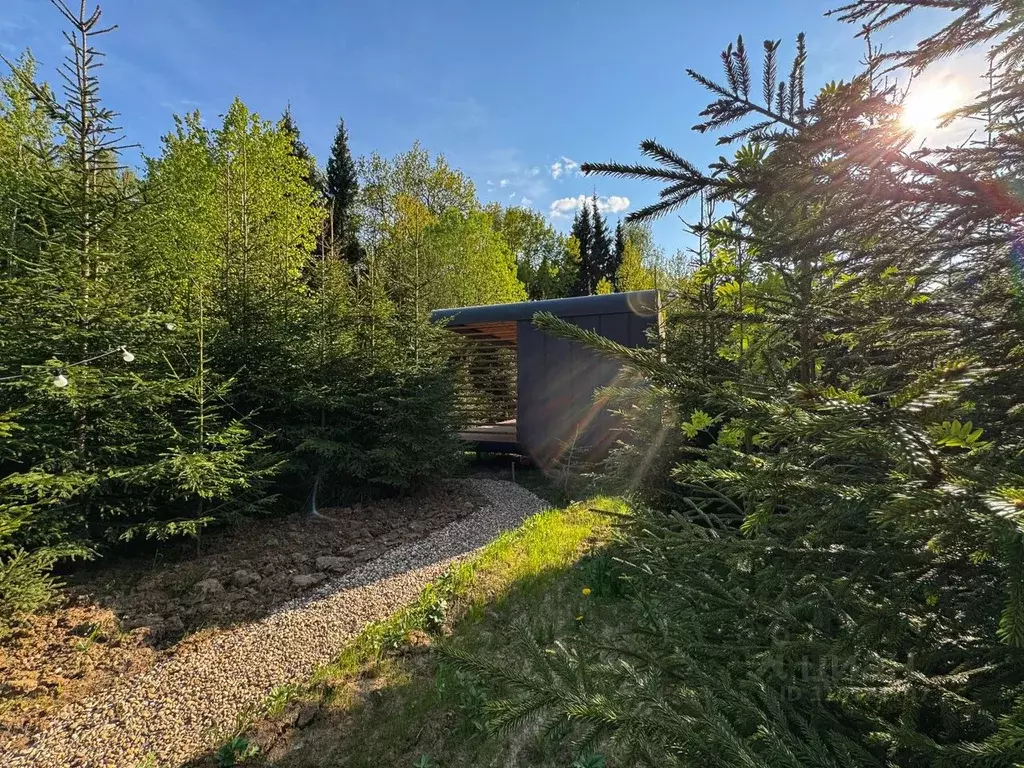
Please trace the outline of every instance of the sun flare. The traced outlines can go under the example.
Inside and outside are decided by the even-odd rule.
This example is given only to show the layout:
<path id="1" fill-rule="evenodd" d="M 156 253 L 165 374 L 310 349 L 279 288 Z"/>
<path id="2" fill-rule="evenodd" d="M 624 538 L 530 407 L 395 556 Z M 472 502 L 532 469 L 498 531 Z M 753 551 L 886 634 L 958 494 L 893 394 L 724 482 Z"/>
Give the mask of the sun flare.
<path id="1" fill-rule="evenodd" d="M 948 80 L 928 83 L 919 83 L 912 87 L 902 105 L 901 123 L 907 128 L 917 133 L 923 133 L 937 129 L 943 115 L 961 105 L 962 95 L 960 89 L 955 83 Z"/>

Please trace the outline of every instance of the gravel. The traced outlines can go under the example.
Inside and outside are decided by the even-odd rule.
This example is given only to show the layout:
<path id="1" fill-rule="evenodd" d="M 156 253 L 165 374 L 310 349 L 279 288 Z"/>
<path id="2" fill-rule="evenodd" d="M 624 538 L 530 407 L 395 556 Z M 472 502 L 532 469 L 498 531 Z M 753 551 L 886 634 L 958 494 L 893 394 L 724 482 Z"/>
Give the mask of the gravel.
<path id="1" fill-rule="evenodd" d="M 415 542 L 397 547 L 379 558 L 322 585 L 260 621 L 214 634 L 194 644 L 187 644 L 148 671 L 126 679 L 92 697 L 67 706 L 27 748 L 0 756 L 0 765 L 15 768 L 64 765 L 69 768 L 134 767 L 155 757 L 158 764 L 176 766 L 216 747 L 218 735 L 234 725 L 237 713 L 262 701 L 277 685 L 305 680 L 318 667 L 333 660 L 345 643 L 370 623 L 385 618 L 417 597 L 423 586 L 494 538 L 547 506 L 535 495 L 516 484 L 495 480 L 477 479 L 469 481 L 489 502 L 487 506 Z"/>

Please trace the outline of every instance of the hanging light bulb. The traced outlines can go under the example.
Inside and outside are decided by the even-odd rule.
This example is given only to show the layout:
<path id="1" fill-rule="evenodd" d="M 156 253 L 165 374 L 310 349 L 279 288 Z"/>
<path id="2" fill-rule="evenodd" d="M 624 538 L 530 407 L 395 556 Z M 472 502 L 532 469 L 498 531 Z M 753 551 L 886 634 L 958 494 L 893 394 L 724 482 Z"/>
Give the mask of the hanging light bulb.
<path id="1" fill-rule="evenodd" d="M 66 376 L 62 373 L 58 373 L 53 377 L 52 382 L 53 386 L 57 388 L 64 388 L 68 386 L 69 382 Z"/>
<path id="2" fill-rule="evenodd" d="M 122 354 L 121 356 L 123 361 L 129 363 L 135 360 L 134 354 L 129 351 L 124 347 L 121 348 Z"/>

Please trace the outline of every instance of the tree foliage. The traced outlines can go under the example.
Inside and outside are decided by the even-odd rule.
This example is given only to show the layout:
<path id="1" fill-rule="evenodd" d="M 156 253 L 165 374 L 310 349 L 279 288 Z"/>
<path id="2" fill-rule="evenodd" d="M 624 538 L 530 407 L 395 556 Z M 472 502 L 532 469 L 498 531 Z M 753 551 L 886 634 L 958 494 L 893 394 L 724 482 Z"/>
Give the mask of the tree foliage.
<path id="1" fill-rule="evenodd" d="M 597 268 L 594 257 L 594 228 L 589 205 L 586 200 L 575 215 L 571 229 L 571 236 L 575 241 L 578 252 L 579 265 L 577 271 L 574 295 L 588 295 L 593 294 L 599 279 Z"/>
<path id="2" fill-rule="evenodd" d="M 590 201 L 584 199 L 573 220 L 571 234 L 578 246 L 579 265 L 576 271 L 576 279 L 573 289 L 573 295 L 589 295 L 611 292 L 615 283 L 616 274 L 623 254 L 618 239 L 618 234 L 612 235 L 609 231 L 607 221 L 599 209 L 596 193 Z"/>
<path id="3" fill-rule="evenodd" d="M 493 227 L 506 241 L 516 261 L 518 279 L 525 286 L 528 297 L 532 300 L 566 297 L 570 295 L 575 283 L 577 269 L 569 248 L 568 238 L 558 233 L 538 212 L 519 206 L 504 208 L 497 204 L 489 204 L 485 210 L 491 218 Z"/>
<path id="4" fill-rule="evenodd" d="M 390 160 L 374 154 L 357 165 L 350 155 L 344 123 L 340 123 L 325 173 L 318 167 L 289 108 L 278 122 L 265 121 L 237 98 L 215 123 L 195 112 L 176 117 L 159 150 L 135 170 L 121 165 L 127 143 L 115 127 L 116 115 L 101 103 L 96 44 L 108 33 L 96 11 L 56 1 L 70 50 L 58 92 L 39 82 L 34 60 L 26 52 L 0 80 L 0 264 L 0 615 L 0 636 L 24 613 L 46 604 L 56 585 L 49 570 L 71 558 L 105 555 L 185 537 L 256 514 L 294 512 L 301 503 L 408 492 L 450 474 L 461 454 L 454 423 L 451 334 L 429 324 L 429 311 L 442 306 L 525 299 L 515 254 L 462 173 L 419 147 Z"/>
<path id="5" fill-rule="evenodd" d="M 337 130 L 326 167 L 324 189 L 327 200 L 330 235 L 338 254 L 351 264 L 357 264 L 362 257 L 357 232 L 356 210 L 359 190 L 357 170 L 348 145 L 348 135 L 343 119 L 339 119 Z"/>
<path id="6" fill-rule="evenodd" d="M 623 526 L 619 552 L 630 598 L 617 628 L 567 639 L 498 670 L 469 657 L 460 661 L 500 680 L 513 697 L 492 702 L 493 728 L 514 728 L 538 715 L 586 754 L 600 744 L 624 764 L 674 765 L 957 766 L 1018 765 L 1024 758 L 1020 734 L 1024 601 L 1021 515 L 1024 474 L 1020 360 L 1024 330 L 1016 272 L 1021 206 L 1013 192 L 1019 135 L 1021 20 L 1015 3 L 946 4 L 955 19 L 911 50 L 883 56 L 870 47 L 865 71 L 808 96 L 803 82 L 807 53 L 800 35 L 790 69 L 782 70 L 779 41 L 765 41 L 760 85 L 742 37 L 722 51 L 723 79 L 689 73 L 713 94 L 695 129 L 739 146 L 705 172 L 662 144 L 645 140 L 640 150 L 658 164 L 583 164 L 584 171 L 658 180 L 664 184 L 659 200 L 631 216 L 639 222 L 699 199 L 703 216 L 692 228 L 699 254 L 670 304 L 666 336 L 659 350 L 629 350 L 548 315 L 537 320 L 542 329 L 594 346 L 648 377 L 648 388 L 615 392 L 630 434 L 611 458 L 611 469 L 636 499 L 637 517 Z M 987 136 L 953 148 L 919 147 L 900 121 L 900 91 L 882 78 L 885 65 L 906 73 L 974 46 L 991 59 L 993 84 L 959 114 L 983 118 Z M 934 2 L 856 2 L 837 12 L 869 37 Z"/>
<path id="7" fill-rule="evenodd" d="M 649 226 L 634 224 L 620 224 L 616 232 L 616 258 L 615 285 L 617 290 L 624 292 L 667 287 L 659 284 L 659 274 L 662 268 L 661 251 L 655 246 Z"/>

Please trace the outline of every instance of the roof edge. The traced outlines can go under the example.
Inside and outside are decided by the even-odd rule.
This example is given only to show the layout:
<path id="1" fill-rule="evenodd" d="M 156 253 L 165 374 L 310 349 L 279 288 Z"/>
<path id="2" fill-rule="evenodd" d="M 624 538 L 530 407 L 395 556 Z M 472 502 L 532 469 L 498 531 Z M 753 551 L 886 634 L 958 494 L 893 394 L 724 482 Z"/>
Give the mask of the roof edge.
<path id="1" fill-rule="evenodd" d="M 434 322 L 449 320 L 449 326 L 462 326 L 482 323 L 509 322 L 532 319 L 537 312 L 547 312 L 559 317 L 572 317 L 624 313 L 653 316 L 660 310 L 659 290 L 650 290 L 521 302 L 515 303 L 432 310 L 430 319 Z"/>

